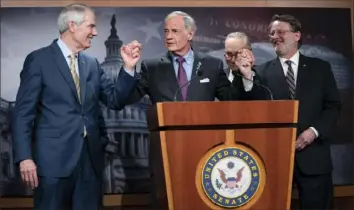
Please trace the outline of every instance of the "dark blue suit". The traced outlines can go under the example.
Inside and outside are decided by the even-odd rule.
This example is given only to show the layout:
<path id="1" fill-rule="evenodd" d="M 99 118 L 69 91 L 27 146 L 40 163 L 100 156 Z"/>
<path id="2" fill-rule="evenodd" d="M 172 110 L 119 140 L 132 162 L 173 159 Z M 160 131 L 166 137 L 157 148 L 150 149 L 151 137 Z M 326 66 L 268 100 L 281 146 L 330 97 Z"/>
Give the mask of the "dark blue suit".
<path id="1" fill-rule="evenodd" d="M 21 80 L 13 113 L 12 127 L 13 131 L 13 151 L 15 164 L 26 159 L 33 159 L 37 166 L 37 172 L 39 176 L 39 186 L 35 191 L 35 208 L 48 210 L 69 208 L 61 205 L 72 199 L 85 199 L 86 206 L 74 205 L 75 209 L 96 209 L 97 197 L 101 192 L 101 181 L 104 164 L 104 143 L 100 139 L 100 131 L 99 127 L 100 113 L 99 101 L 103 102 L 107 107 L 114 109 L 122 109 L 133 91 L 138 80 L 125 72 L 123 67 L 120 71 L 119 78 L 114 84 L 103 72 L 97 60 L 82 53 L 78 55 L 81 96 L 80 104 L 72 76 L 63 54 L 55 41 L 51 45 L 32 52 L 27 56 L 20 76 Z M 94 184 L 87 184 L 87 186 L 79 186 L 83 180 L 92 180 Z M 87 130 L 87 137 L 83 137 L 84 125 Z"/>

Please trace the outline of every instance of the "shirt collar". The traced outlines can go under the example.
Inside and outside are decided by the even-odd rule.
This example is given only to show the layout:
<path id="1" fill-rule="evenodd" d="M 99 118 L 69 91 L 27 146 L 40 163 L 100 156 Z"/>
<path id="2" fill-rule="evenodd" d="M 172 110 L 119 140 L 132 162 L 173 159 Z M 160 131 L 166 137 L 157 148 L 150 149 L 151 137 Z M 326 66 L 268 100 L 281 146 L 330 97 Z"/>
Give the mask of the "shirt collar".
<path id="1" fill-rule="evenodd" d="M 189 65 L 193 63 L 194 55 L 194 53 L 192 49 L 190 47 L 189 51 L 182 57 L 184 58 L 186 63 Z M 180 56 L 174 55 L 176 54 L 171 53 L 173 60 L 176 61 L 176 59 Z"/>
<path id="2" fill-rule="evenodd" d="M 70 56 L 72 53 L 72 52 L 63 41 L 62 39 L 61 41 L 60 37 L 57 41 L 57 43 L 63 54 L 65 58 L 70 57 Z"/>
<path id="3" fill-rule="evenodd" d="M 295 64 L 297 66 L 299 62 L 299 51 L 297 50 L 295 54 L 289 59 L 283 58 L 284 57 L 279 57 L 279 59 L 282 65 L 284 65 L 287 60 L 289 60 L 293 63 L 291 64 Z"/>

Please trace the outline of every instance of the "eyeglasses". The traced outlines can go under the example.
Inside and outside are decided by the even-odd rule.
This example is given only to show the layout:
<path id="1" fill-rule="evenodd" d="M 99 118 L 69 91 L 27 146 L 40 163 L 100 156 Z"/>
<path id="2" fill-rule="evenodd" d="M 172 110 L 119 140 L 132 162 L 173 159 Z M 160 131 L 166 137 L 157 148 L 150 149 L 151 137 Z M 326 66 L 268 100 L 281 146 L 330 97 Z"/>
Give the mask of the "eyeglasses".
<path id="1" fill-rule="evenodd" d="M 272 37 L 276 34 L 279 36 L 283 36 L 288 32 L 294 32 L 291 30 L 279 30 L 277 31 L 272 31 L 268 34 L 271 38 Z"/>
<path id="2" fill-rule="evenodd" d="M 226 52 L 224 55 L 226 59 L 231 59 L 235 57 L 236 58 L 238 54 L 238 52 Z"/>
<path id="3" fill-rule="evenodd" d="M 224 55 L 226 59 L 231 59 L 235 57 L 236 58 L 237 57 L 239 53 L 242 49 L 236 52 L 225 52 L 225 53 Z M 242 48 L 244 49 L 248 49 L 248 50 L 252 51 L 252 48 Z"/>

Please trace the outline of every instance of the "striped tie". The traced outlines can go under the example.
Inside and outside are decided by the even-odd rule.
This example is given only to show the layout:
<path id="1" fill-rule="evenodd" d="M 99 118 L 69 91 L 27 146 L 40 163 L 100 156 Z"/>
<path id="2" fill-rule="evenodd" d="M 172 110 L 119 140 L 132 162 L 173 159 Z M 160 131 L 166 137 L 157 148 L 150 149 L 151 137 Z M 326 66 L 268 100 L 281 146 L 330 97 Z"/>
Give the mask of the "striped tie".
<path id="1" fill-rule="evenodd" d="M 70 66 L 70 70 L 74 81 L 78 96 L 80 102 L 81 104 L 80 91 L 80 85 L 79 78 L 77 74 L 75 64 L 76 64 L 75 60 L 76 58 L 75 54 L 71 54 L 70 57 L 71 61 Z"/>
<path id="2" fill-rule="evenodd" d="M 76 71 L 76 56 L 75 54 L 71 54 L 70 57 L 71 62 L 70 63 L 70 69 L 75 85 L 76 88 L 79 101 L 81 104 L 81 96 L 80 92 L 81 94 L 80 87 L 80 81 L 78 75 Z M 87 134 L 86 128 L 84 125 L 84 138 Z"/>
<path id="3" fill-rule="evenodd" d="M 284 62 L 288 65 L 288 70 L 286 76 L 286 80 L 288 85 L 291 98 L 291 99 L 295 99 L 295 97 L 296 89 L 294 72 L 292 68 L 292 61 L 288 60 Z"/>

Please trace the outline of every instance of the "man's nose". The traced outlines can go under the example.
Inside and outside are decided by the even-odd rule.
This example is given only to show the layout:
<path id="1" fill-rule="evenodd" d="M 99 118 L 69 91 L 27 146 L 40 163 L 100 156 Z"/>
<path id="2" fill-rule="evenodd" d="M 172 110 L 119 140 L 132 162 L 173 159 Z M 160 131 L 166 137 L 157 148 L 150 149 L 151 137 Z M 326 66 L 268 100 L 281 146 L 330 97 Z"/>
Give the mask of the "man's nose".
<path id="1" fill-rule="evenodd" d="M 273 33 L 275 34 L 270 35 L 270 39 L 272 40 L 277 39 L 281 36 L 278 35 L 278 33 Z"/>
<path id="2" fill-rule="evenodd" d="M 97 36 L 98 32 L 97 29 L 94 28 L 92 31 L 92 35 L 95 36 Z"/>

